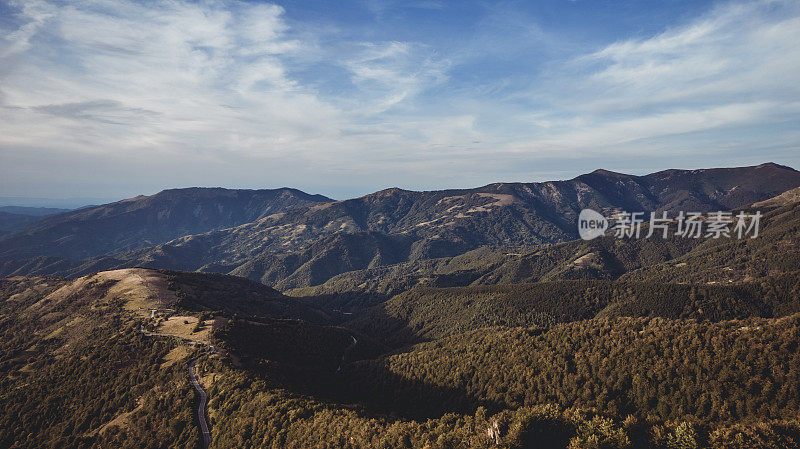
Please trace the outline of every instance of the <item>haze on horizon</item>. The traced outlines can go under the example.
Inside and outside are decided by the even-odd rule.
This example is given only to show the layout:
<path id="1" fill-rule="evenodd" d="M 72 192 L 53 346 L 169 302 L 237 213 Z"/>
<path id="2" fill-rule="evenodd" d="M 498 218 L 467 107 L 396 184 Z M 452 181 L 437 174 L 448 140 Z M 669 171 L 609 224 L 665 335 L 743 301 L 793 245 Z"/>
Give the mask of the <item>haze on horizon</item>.
<path id="1" fill-rule="evenodd" d="M 417 190 L 479 186 L 494 182 L 566 179 L 598 168 L 640 174 L 666 169 L 754 165 L 768 161 L 800 168 L 800 0 L 632 2 L 547 1 L 534 2 L 353 1 L 333 9 L 328 2 L 173 2 L 0 0 L 0 197 L 121 198 L 182 186 L 269 188 L 288 186 L 341 199 L 395 186 Z"/>

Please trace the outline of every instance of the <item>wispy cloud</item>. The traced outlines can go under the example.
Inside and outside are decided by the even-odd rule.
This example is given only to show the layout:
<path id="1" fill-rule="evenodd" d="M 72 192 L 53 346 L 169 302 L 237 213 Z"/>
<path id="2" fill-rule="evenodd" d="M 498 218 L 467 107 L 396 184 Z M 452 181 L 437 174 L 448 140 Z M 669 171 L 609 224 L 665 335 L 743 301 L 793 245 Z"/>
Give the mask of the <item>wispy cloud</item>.
<path id="1" fill-rule="evenodd" d="M 644 139 L 738 126 L 758 125 L 767 122 L 800 120 L 800 85 L 796 81 L 796 74 L 800 72 L 800 48 L 794 43 L 800 41 L 800 4 L 793 1 L 766 1 L 720 5 L 704 17 L 649 38 L 632 39 L 613 43 L 594 52 L 576 57 L 566 64 L 555 68 L 547 85 L 528 93 L 544 107 L 531 116 L 531 123 L 541 129 L 538 138 L 528 143 L 530 148 L 566 149 L 608 147 L 604 150 L 613 154 L 615 145 Z"/>
<path id="2" fill-rule="evenodd" d="M 424 90 L 446 81 L 447 62 L 437 58 L 433 50 L 402 42 L 377 43 L 361 43 L 356 54 L 350 59 L 344 62 L 344 66 L 352 73 L 352 80 L 361 92 L 365 93 L 370 106 L 358 112 L 371 114 L 383 112 L 419 94 Z"/>
<path id="3" fill-rule="evenodd" d="M 15 12 L 0 31 L 0 189 L 18 195 L 35 186 L 87 185 L 77 195 L 126 178 L 131 185 L 223 184 L 257 186 L 286 185 L 362 194 L 390 183 L 411 187 L 440 187 L 483 183 L 517 177 L 530 179 L 580 155 L 597 158 L 625 157 L 635 148 L 638 156 L 684 154 L 701 146 L 723 149 L 749 144 L 769 126 L 800 123 L 800 46 L 800 5 L 794 0 L 723 3 L 703 16 L 651 35 L 581 47 L 511 11 L 485 7 L 487 16 L 476 20 L 485 29 L 474 36 L 449 36 L 449 42 L 464 42 L 463 46 L 444 45 L 434 40 L 375 37 L 378 33 L 351 34 L 332 25 L 298 23 L 278 5 L 235 1 L 175 2 L 13 0 L 6 8 Z M 375 1 L 370 5 L 375 16 L 389 15 L 402 6 Z M 444 15 L 447 3 L 420 2 L 412 7 Z M 785 148 L 800 148 L 798 133 L 783 133 Z M 527 64 L 530 51 L 540 59 Z M 535 161 L 548 161 L 549 169 Z"/>
<path id="4" fill-rule="evenodd" d="M 147 140 L 127 139 L 110 127 L 104 143 L 117 148 L 144 143 L 152 151 L 161 151 L 154 144 L 176 151 L 175 145 L 237 150 L 229 145 L 232 139 L 248 151 L 285 152 L 324 151 L 317 138 L 339 139 L 341 130 L 352 125 L 352 114 L 379 113 L 410 99 L 427 86 L 443 80 L 445 68 L 426 51 L 404 42 L 352 43 L 353 51 L 340 64 L 349 72 L 357 94 L 329 102 L 288 75 L 285 59 L 305 51 L 304 43 L 287 38 L 282 8 L 274 5 L 213 2 L 209 4 L 166 2 L 147 3 L 90 1 L 68 6 L 37 0 L 18 3 L 20 27 L 6 36 L 5 61 L 11 68 L 3 77 L 4 106 L 16 108 L 18 120 L 27 114 L 29 123 L 37 120 L 36 114 L 49 114 L 66 120 L 48 125 L 58 128 L 63 140 L 75 134 L 75 122 L 100 119 L 99 109 L 133 112 L 146 110 L 159 115 L 159 122 L 146 129 Z M 25 134 L 7 121 L 2 130 L 4 136 Z"/>
<path id="5" fill-rule="evenodd" d="M 59 144 L 79 151 L 84 144 L 81 130 L 89 127 L 96 138 L 95 151 L 144 151 L 154 153 L 195 149 L 237 151 L 230 144 L 231 140 L 248 141 L 247 147 L 272 151 L 275 142 L 300 144 L 314 135 L 309 129 L 337 123 L 340 112 L 317 99 L 312 92 L 305 91 L 286 75 L 281 56 L 297 50 L 298 44 L 285 39 L 281 8 L 271 5 L 213 5 L 206 7 L 192 3 L 160 2 L 143 5 L 125 2 L 85 2 L 72 6 L 26 1 L 19 4 L 23 30 L 35 22 L 40 29 L 32 36 L 12 37 L 10 48 L 21 48 L 20 39 L 35 39 L 37 43 L 9 61 L 12 68 L 3 78 L 4 105 L 16 107 L 16 120 L 2 124 L 2 136 L 28 135 L 31 145 L 51 146 L 53 134 L 59 134 Z M 89 123 L 120 124 L 119 120 L 108 118 L 118 113 L 135 114 L 144 111 L 159 115 L 158 122 L 127 123 L 133 128 L 125 132 L 118 127 Z M 59 117 L 31 134 L 29 128 L 46 121 L 39 113 Z"/>

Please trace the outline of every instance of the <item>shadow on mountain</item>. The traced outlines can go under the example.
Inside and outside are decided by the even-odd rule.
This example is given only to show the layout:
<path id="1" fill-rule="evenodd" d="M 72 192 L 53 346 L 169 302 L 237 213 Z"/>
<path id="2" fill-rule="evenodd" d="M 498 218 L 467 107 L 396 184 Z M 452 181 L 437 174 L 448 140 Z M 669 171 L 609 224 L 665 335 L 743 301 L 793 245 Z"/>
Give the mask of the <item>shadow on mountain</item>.
<path id="1" fill-rule="evenodd" d="M 346 291 L 340 292 L 321 294 L 310 296 L 303 296 L 298 298 L 310 306 L 316 307 L 327 310 L 339 315 L 342 320 L 350 319 L 354 315 L 364 310 L 382 303 L 389 299 L 391 296 L 385 293 L 364 291 Z"/>
<path id="2" fill-rule="evenodd" d="M 438 418 L 448 413 L 457 413 L 471 415 L 481 406 L 493 413 L 503 409 L 502 404 L 477 398 L 470 395 L 461 389 L 437 385 L 418 379 L 405 377 L 393 372 L 385 365 L 382 359 L 354 363 L 343 368 L 339 375 L 339 387 L 336 395 L 330 398 L 346 404 L 358 403 L 369 413 L 383 414 L 408 419 L 421 420 Z"/>
<path id="3" fill-rule="evenodd" d="M 439 417 L 448 413 L 473 414 L 480 405 L 491 411 L 501 410 L 500 404 L 480 400 L 459 389 L 430 384 L 420 379 L 406 378 L 391 371 L 382 355 L 387 353 L 387 348 L 366 335 L 342 327 L 314 325 L 300 320 L 258 319 L 233 319 L 217 335 L 223 350 L 232 356 L 231 360 L 254 375 L 279 388 L 326 402 L 342 404 L 369 414 L 387 415 L 401 418 L 421 420 Z"/>
<path id="4" fill-rule="evenodd" d="M 473 415 L 480 406 L 493 413 L 503 410 L 503 405 L 493 401 L 482 400 L 470 395 L 461 389 L 432 384 L 420 379 L 408 378 L 393 372 L 383 364 L 384 360 L 380 358 L 360 361 L 342 366 L 341 370 L 317 369 L 272 361 L 261 361 L 249 366 L 248 370 L 276 386 L 293 393 L 310 397 L 316 400 L 334 404 L 361 411 L 366 415 L 384 416 L 421 421 L 438 418 L 449 413 Z"/>

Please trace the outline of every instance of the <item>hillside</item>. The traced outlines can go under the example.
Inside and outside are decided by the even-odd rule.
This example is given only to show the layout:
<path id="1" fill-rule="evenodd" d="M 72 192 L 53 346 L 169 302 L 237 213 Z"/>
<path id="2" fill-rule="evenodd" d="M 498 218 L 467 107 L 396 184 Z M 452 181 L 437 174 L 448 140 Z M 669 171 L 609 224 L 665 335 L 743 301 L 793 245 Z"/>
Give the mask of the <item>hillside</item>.
<path id="1" fill-rule="evenodd" d="M 800 312 L 800 292 L 786 286 L 798 283 L 797 275 L 779 281 L 731 286 L 702 285 L 696 286 L 675 284 L 598 281 L 553 281 L 524 284 L 441 288 L 423 287 L 412 289 L 366 311 L 346 324 L 391 346 L 396 346 L 448 337 L 485 327 L 498 326 L 523 326 L 548 328 L 557 324 L 602 317 L 659 317 L 673 319 L 693 319 L 717 321 L 751 317 L 780 317 Z"/>
<path id="2" fill-rule="evenodd" d="M 294 189 L 256 190 L 235 190 L 216 188 L 189 188 L 166 190 L 151 196 L 141 196 L 105 205 L 86 208 L 45 217 L 18 231 L 0 238 L 0 261 L 17 267 L 24 266 L 27 260 L 43 256 L 76 262 L 87 258 L 154 245 L 185 235 L 232 227 L 290 208 L 331 201 L 320 195 L 310 195 Z M 13 269 L 7 268 L 0 274 L 9 275 L 14 273 Z"/>
<path id="3" fill-rule="evenodd" d="M 179 366 L 159 371 L 160 360 L 176 348 L 174 341 L 147 341 L 139 331 L 135 304 L 159 305 L 171 302 L 169 298 L 155 298 L 156 287 L 146 288 L 147 283 L 134 274 L 109 273 L 71 281 L 43 277 L 3 279 L 0 283 L 0 340 L 2 344 L 0 351 L 0 399 L 5 405 L 0 412 L 0 446 L 12 448 L 37 447 L 47 448 L 70 447 L 91 447 L 95 444 L 123 447 L 116 439 L 111 424 L 134 429 L 152 419 L 159 419 L 173 426 L 163 428 L 159 437 L 146 437 L 144 432 L 129 434 L 128 447 L 158 447 L 158 439 L 169 439 L 179 444 L 197 441 L 199 434 L 193 426 L 188 385 Z"/>
<path id="4" fill-rule="evenodd" d="M 761 233 L 758 238 L 739 241 L 722 239 L 706 241 L 688 253 L 674 259 L 626 273 L 622 278 L 631 280 L 644 279 L 661 282 L 679 280 L 683 282 L 706 283 L 728 283 L 761 279 L 765 277 L 778 276 L 788 272 L 796 272 L 800 266 L 800 199 L 797 195 L 797 191 L 793 190 L 767 202 L 755 204 L 752 209 L 765 212 Z"/>
<path id="5" fill-rule="evenodd" d="M 486 328 L 415 346 L 380 359 L 349 364 L 347 374 L 355 388 L 361 388 L 364 395 L 383 399 L 398 398 L 394 407 L 420 412 L 423 403 L 432 408 L 461 407 L 463 396 L 501 408 L 515 408 L 548 402 L 594 408 L 608 415 L 621 417 L 632 415 L 641 420 L 662 420 L 694 418 L 700 423 L 716 425 L 752 418 L 796 418 L 800 405 L 798 393 L 800 351 L 797 340 L 799 317 L 795 315 L 786 318 L 734 320 L 716 323 L 656 318 L 631 318 L 591 320 L 559 325 L 545 331 L 533 328 Z M 436 385 L 444 394 L 433 396 L 413 385 Z"/>
<path id="6" fill-rule="evenodd" d="M 588 241 L 576 240 L 558 244 L 532 247 L 484 247 L 453 257 L 409 262 L 342 273 L 315 287 L 289 290 L 295 296 L 325 296 L 345 308 L 376 303 L 415 287 L 446 287 L 528 283 L 543 281 L 574 279 L 621 280 L 651 282 L 728 284 L 739 282 L 755 282 L 797 271 L 800 240 L 800 205 L 795 189 L 769 200 L 741 208 L 751 213 L 758 210 L 763 214 L 759 237 L 755 239 L 683 239 L 672 236 L 668 239 L 619 239 L 609 236 Z"/>
<path id="7" fill-rule="evenodd" d="M 602 281 L 560 281 L 526 285 L 410 290 L 340 328 L 328 325 L 329 312 L 313 307 L 314 300 L 295 300 L 250 280 L 217 274 L 176 272 L 136 268 L 103 272 L 72 280 L 48 277 L 17 277 L 0 280 L 0 400 L 13 405 L 0 411 L 0 443 L 5 447 L 187 447 L 201 441 L 193 418 L 196 404 L 185 370 L 193 360 L 209 397 L 209 419 L 214 447 L 235 447 L 255 443 L 291 446 L 404 447 L 526 448 L 546 441 L 549 447 L 592 447 L 593 440 L 605 448 L 674 447 L 674 441 L 689 441 L 689 447 L 726 447 L 744 441 L 755 447 L 790 447 L 800 441 L 798 424 L 797 315 L 769 319 L 791 296 L 778 292 L 783 301 L 767 301 L 758 285 L 724 286 L 659 285 Z M 396 345 L 402 328 L 429 342 L 391 352 L 369 336 Z M 485 432 L 496 427 L 503 440 L 498 446 Z M 218 348 L 212 355 L 199 349 L 206 344 Z M 378 310 L 394 320 L 376 319 Z"/>
<path id="8" fill-rule="evenodd" d="M 637 204 L 657 208 L 693 206 L 758 208 L 764 215 L 759 238 L 744 240 L 598 238 L 594 240 L 571 240 L 549 244 L 526 243 L 570 214 L 534 208 L 517 197 L 487 196 L 487 192 L 408 192 L 395 189 L 353 200 L 290 208 L 237 226 L 183 237 L 159 245 L 100 257 L 81 265 L 50 254 L 4 264 L 17 270 L 89 272 L 78 277 L 20 276 L 0 279 L 0 400 L 10 405 L 0 410 L 0 447 L 114 447 L 195 447 L 202 441 L 196 416 L 200 400 L 187 373 L 204 389 L 212 447 L 488 448 L 775 448 L 800 447 L 799 278 L 796 261 L 800 211 L 794 190 L 764 198 L 755 193 L 758 170 L 780 177 L 792 172 L 775 165 L 750 168 L 693 172 L 669 171 L 638 178 L 598 170 L 586 178 L 611 193 L 615 184 L 627 192 L 646 183 L 664 195 L 606 195 L 622 208 Z M 454 222 L 451 226 L 429 226 L 436 213 Z M 513 185 L 499 185 L 502 192 L 513 192 Z M 163 268 L 123 267 L 133 263 Z M 248 278 L 213 272 L 236 272 Z M 682 188 L 669 193 L 671 182 Z M 293 297 L 259 281 L 267 281 Z"/>
<path id="9" fill-rule="evenodd" d="M 42 217 L 70 211 L 72 209 L 68 209 L 49 207 L 14 206 L 0 206 L 0 212 L 4 212 L 37 217 Z"/>
<path id="10" fill-rule="evenodd" d="M 13 231 L 22 227 L 39 219 L 39 217 L 8 212 L 0 210 L 0 235 Z"/>
<path id="11" fill-rule="evenodd" d="M 93 260 L 79 267 L 53 267 L 60 274 L 77 275 L 99 270 L 131 266 L 207 271 L 236 274 L 273 285 L 282 290 L 321 284 L 337 274 L 401 263 L 456 256 L 483 246 L 529 246 L 574 240 L 577 236 L 575 221 L 580 209 L 588 207 L 608 213 L 617 210 L 674 210 L 685 207 L 700 211 L 735 208 L 770 198 L 800 184 L 800 172 L 771 163 L 753 167 L 683 171 L 671 170 L 644 176 L 632 176 L 599 170 L 568 181 L 537 183 L 494 184 L 475 189 L 420 192 L 390 189 L 354 199 L 291 209 L 233 228 L 182 237 L 163 244 Z M 27 268 L 16 266 L 20 273 Z"/>
<path id="12" fill-rule="evenodd" d="M 64 209 L 40 207 L 4 206 L 0 206 L 0 236 L 23 227 L 46 216 L 70 211 L 68 209 Z"/>
<path id="13" fill-rule="evenodd" d="M 72 280 L 49 277 L 15 277 L 0 280 L 0 398 L 6 406 L 0 412 L 0 446 L 12 448 L 33 447 L 138 447 L 193 446 L 200 438 L 192 419 L 192 388 L 185 376 L 185 364 L 200 353 L 194 347 L 213 341 L 212 331 L 237 316 L 299 322 L 300 317 L 312 322 L 325 322 L 326 314 L 260 284 L 231 276 L 136 269 L 126 269 L 100 273 Z"/>

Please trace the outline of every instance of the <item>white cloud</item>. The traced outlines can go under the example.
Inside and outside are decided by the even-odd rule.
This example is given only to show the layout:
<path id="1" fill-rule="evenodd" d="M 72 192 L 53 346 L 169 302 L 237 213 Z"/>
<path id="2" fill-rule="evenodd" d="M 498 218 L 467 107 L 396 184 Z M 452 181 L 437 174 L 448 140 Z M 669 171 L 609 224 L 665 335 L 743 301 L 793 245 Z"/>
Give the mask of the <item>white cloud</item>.
<path id="1" fill-rule="evenodd" d="M 221 1 L 196 3 L 168 1 L 146 2 L 90 0 L 65 4 L 41 0 L 26 0 L 11 4 L 20 10 L 17 29 L 7 31 L 1 47 L 0 97 L 4 120 L 0 121 L 0 146 L 99 156 L 112 152 L 145 154 L 156 158 L 164 154 L 209 157 L 220 161 L 237 152 L 252 157 L 288 157 L 309 161 L 359 165 L 377 149 L 401 152 L 404 126 L 381 125 L 376 115 L 412 99 L 427 87 L 444 79 L 445 66 L 431 55 L 431 49 L 405 42 L 352 43 L 340 63 L 350 74 L 356 91 L 344 96 L 326 99 L 292 77 L 286 59 L 297 58 L 311 64 L 332 57 L 316 48 L 316 42 L 302 42 L 287 36 L 288 28 L 280 6 Z M 371 131 L 369 139 L 347 132 L 364 126 Z"/>
<path id="2" fill-rule="evenodd" d="M 615 145 L 644 139 L 744 125 L 756 125 L 774 121 L 800 121 L 800 86 L 797 82 L 800 62 L 800 2 L 763 0 L 754 2 L 723 4 L 698 20 L 648 38 L 621 41 L 573 59 L 568 65 L 554 69 L 552 82 L 536 89 L 532 96 L 547 106 L 530 118 L 540 131 L 536 139 L 513 144 L 518 151 L 526 148 L 534 152 L 603 147 L 612 154 Z"/>
<path id="3" fill-rule="evenodd" d="M 389 42 L 387 43 L 362 43 L 354 56 L 344 62 L 344 66 L 352 73 L 352 81 L 361 91 L 366 93 L 370 104 L 365 108 L 360 109 L 359 113 L 372 114 L 383 112 L 419 94 L 426 89 L 446 81 L 447 62 L 435 59 L 432 49 L 403 42 Z"/>
<path id="4" fill-rule="evenodd" d="M 315 34 L 310 23 L 295 33 L 281 6 L 222 0 L 205 2 L 83 0 L 75 2 L 16 0 L 9 8 L 18 12 L 9 29 L 0 29 L 0 190 L 22 195 L 27 185 L 76 185 L 91 177 L 112 186 L 121 179 L 141 179 L 144 185 L 224 184 L 257 186 L 302 185 L 350 186 L 363 192 L 391 183 L 410 187 L 483 184 L 526 172 L 532 159 L 629 154 L 635 144 L 639 155 L 677 153 L 717 142 L 720 148 L 735 147 L 750 138 L 736 131 L 773 123 L 800 123 L 800 46 L 800 5 L 796 0 L 724 3 L 704 16 L 650 37 L 624 40 L 581 54 L 565 54 L 549 63 L 544 75 L 530 74 L 532 89 L 522 92 L 518 86 L 527 73 L 513 73 L 514 83 L 503 76 L 463 76 L 451 87 L 456 63 L 478 67 L 489 46 L 495 57 L 516 41 L 512 54 L 523 58 L 529 41 L 565 52 L 576 50 L 513 13 L 491 16 L 492 33 L 505 29 L 497 20 L 510 20 L 520 39 L 464 36 L 465 47 L 448 51 L 431 42 L 366 40 L 327 26 Z M 688 139 L 671 151 L 660 138 L 730 129 L 725 141 Z M 796 133 L 780 141 L 797 148 Z M 437 2 L 424 2 L 419 6 L 442 7 Z"/>

